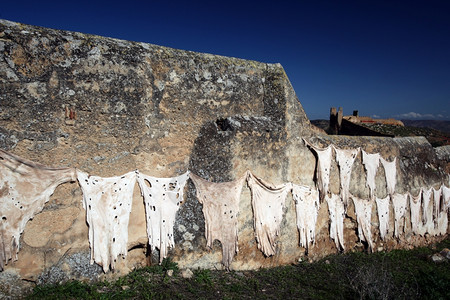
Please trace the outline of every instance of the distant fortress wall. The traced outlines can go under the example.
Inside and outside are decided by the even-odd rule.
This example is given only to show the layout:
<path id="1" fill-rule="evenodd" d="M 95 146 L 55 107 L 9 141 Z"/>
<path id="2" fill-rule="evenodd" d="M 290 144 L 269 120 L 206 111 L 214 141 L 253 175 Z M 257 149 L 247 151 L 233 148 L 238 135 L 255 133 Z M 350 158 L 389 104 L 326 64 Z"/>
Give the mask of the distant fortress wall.
<path id="1" fill-rule="evenodd" d="M 292 184 L 303 185 L 315 189 L 318 182 L 316 173 L 318 157 L 314 150 L 306 146 L 304 140 L 321 149 L 331 145 L 343 149 L 362 149 L 369 153 L 377 153 L 389 161 L 397 159 L 396 192 L 417 194 L 424 188 L 448 185 L 447 161 L 439 160 L 430 144 L 423 138 L 404 138 L 329 136 L 311 125 L 281 65 L 271 64 L 173 49 L 147 44 L 25 25 L 3 20 L 0 24 L 0 148 L 46 166 L 75 168 L 92 176 L 115 177 L 136 170 L 144 174 L 160 178 L 177 176 L 189 171 L 211 182 L 228 182 L 239 178 L 248 170 L 272 185 Z M 29 221 L 20 237 L 18 260 L 9 260 L 0 274 L 0 285 L 26 287 L 36 282 L 55 283 L 73 278 L 84 279 L 109 278 L 125 274 L 135 268 L 159 262 L 159 248 L 148 247 L 144 201 L 137 183 L 134 189 L 126 246 L 127 258 L 117 260 L 114 273 L 104 273 L 96 263 L 90 264 L 91 259 L 86 209 L 82 203 L 83 193 L 77 181 L 59 185 L 42 211 Z M 326 200 L 320 201 L 313 245 L 300 247 L 295 204 L 292 194 L 287 192 L 279 230 L 275 236 L 274 255 L 266 257 L 257 246 L 250 188 L 244 183 L 240 197 L 237 228 L 238 250 L 229 267 L 235 270 L 254 269 L 294 263 L 301 259 L 316 259 L 338 251 L 335 241 L 330 236 L 330 213 Z M 182 268 L 222 268 L 222 243 L 215 241 L 207 248 L 205 218 L 193 182 L 188 179 L 173 229 L 175 245 L 167 255 Z M 373 251 L 404 248 L 432 243 L 445 237 L 442 233 L 419 234 L 412 231 L 409 205 L 406 211 L 399 236 L 394 238 L 394 208 L 390 207 L 389 232 L 384 240 L 380 239 L 376 205 L 373 204 L 371 218 Z M 360 242 L 354 205 L 350 200 L 343 220 L 345 251 L 368 250 L 368 242 Z M 370 192 L 366 185 L 366 174 L 359 151 L 351 172 L 350 193 L 368 201 Z M 338 165 L 333 154 L 331 158 L 329 192 L 336 195 L 340 193 Z M 385 170 L 380 166 L 375 177 L 377 197 L 387 197 Z M 8 226 L 8 217 L 4 215 L 2 226 Z M 264 215 L 272 210 L 266 206 Z"/>
<path id="2" fill-rule="evenodd" d="M 371 129 L 360 128 L 351 124 L 359 125 L 360 124 L 380 124 L 387 125 L 404 126 L 403 122 L 392 118 L 384 119 L 376 119 L 369 117 L 363 116 L 359 116 L 359 112 L 356 110 L 353 111 L 353 115 L 344 116 L 342 106 L 337 110 L 334 106 L 330 110 L 330 125 L 329 130 L 331 134 L 337 134 L 341 131 L 341 134 L 348 134 L 352 129 L 356 133 L 351 135 L 362 135 L 366 131 L 368 135 L 377 135 L 376 132 L 369 130 Z M 343 127 L 343 121 L 347 121 L 351 123 L 346 123 Z M 345 127 L 350 127 L 353 129 L 347 128 L 342 128 Z"/>
<path id="3" fill-rule="evenodd" d="M 403 122 L 402 121 L 391 118 L 385 119 L 375 119 L 370 117 L 356 116 L 344 116 L 343 118 L 351 122 L 356 123 L 357 123 L 378 124 L 404 126 Z"/>

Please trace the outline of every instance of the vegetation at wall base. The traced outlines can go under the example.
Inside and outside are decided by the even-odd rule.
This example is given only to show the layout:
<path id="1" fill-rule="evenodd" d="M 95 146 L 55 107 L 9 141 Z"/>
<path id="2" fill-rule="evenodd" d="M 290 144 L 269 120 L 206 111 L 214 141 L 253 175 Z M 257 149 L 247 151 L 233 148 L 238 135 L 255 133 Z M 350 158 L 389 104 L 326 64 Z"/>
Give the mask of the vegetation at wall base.
<path id="1" fill-rule="evenodd" d="M 289 299 L 293 298 L 302 299 L 450 299 L 450 265 L 449 260 L 439 263 L 433 262 L 430 257 L 446 248 L 450 248 L 450 237 L 438 244 L 411 250 L 397 250 L 370 254 L 358 252 L 332 255 L 313 263 L 303 262 L 293 265 L 253 271 L 242 271 L 194 270 L 192 279 L 182 278 L 178 270 L 177 264 L 169 260 L 165 260 L 162 265 L 152 266 L 136 270 L 112 282 L 83 283 L 78 281 L 70 281 L 63 284 L 36 286 L 27 299 L 202 299 Z"/>

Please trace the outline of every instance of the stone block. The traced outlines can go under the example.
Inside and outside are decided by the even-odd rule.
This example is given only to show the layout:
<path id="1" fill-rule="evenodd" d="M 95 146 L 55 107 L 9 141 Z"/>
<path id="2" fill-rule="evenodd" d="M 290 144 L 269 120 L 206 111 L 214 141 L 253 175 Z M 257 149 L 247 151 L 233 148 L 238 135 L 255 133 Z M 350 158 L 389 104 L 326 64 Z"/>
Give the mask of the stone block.
<path id="1" fill-rule="evenodd" d="M 46 211 L 36 215 L 33 220 L 29 221 L 24 232 L 23 239 L 25 243 L 32 247 L 42 247 L 46 245 L 53 234 L 58 233 L 63 233 L 69 229 L 80 212 L 79 208 L 73 207 L 68 207 L 68 208 Z"/>

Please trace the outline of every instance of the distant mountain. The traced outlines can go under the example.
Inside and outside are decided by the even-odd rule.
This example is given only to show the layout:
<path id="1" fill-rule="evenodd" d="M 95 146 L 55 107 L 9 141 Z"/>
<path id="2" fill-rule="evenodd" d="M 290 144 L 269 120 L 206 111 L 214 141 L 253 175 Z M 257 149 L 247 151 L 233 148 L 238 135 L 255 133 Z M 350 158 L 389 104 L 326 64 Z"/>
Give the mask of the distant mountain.
<path id="1" fill-rule="evenodd" d="M 434 120 L 401 120 L 404 124 L 406 126 L 416 127 L 425 128 L 430 128 L 438 130 L 442 132 L 449 133 L 450 133 L 450 121 Z"/>
<path id="2" fill-rule="evenodd" d="M 322 129 L 326 131 L 328 130 L 329 126 L 329 120 L 319 119 L 315 120 L 310 120 L 311 123 L 317 127 Z"/>

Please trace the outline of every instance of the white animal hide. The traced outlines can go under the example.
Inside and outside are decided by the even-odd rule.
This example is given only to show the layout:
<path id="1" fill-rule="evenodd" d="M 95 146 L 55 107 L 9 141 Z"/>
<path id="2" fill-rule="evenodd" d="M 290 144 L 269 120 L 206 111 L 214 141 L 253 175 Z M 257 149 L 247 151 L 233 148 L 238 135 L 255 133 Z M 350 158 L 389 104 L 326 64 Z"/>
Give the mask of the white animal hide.
<path id="1" fill-rule="evenodd" d="M 404 230 L 404 221 L 405 213 L 407 208 L 407 204 L 408 194 L 402 194 L 394 193 L 392 199 L 394 210 L 394 234 L 397 239 L 400 235 L 400 227 L 402 224 L 402 230 Z M 399 223 L 403 220 L 403 224 Z"/>
<path id="2" fill-rule="evenodd" d="M 239 210 L 239 204 L 240 196 L 243 184 L 247 176 L 247 172 L 240 178 L 231 182 L 215 183 L 205 180 L 191 172 L 189 175 L 196 187 L 196 194 L 199 201 L 203 206 L 202 210 L 205 218 L 205 234 L 207 242 L 207 246 L 211 248 L 214 240 L 216 239 L 220 241 L 222 245 L 222 252 L 223 254 L 222 263 L 228 270 L 234 257 L 238 250 L 238 236 L 237 217 Z"/>
<path id="3" fill-rule="evenodd" d="M 275 254 L 276 246 L 276 238 L 279 234 L 283 215 L 283 210 L 285 207 L 285 200 L 288 193 L 291 189 L 291 183 L 276 186 L 266 182 L 249 172 L 247 180 L 248 185 L 251 190 L 252 198 L 252 206 L 254 214 L 254 222 L 255 234 L 258 247 L 267 257 Z"/>
<path id="4" fill-rule="evenodd" d="M 175 221 L 176 214 L 184 198 L 183 193 L 185 185 L 189 176 L 189 171 L 179 176 L 171 178 L 161 178 L 153 177 L 140 173 L 137 174 L 137 180 L 141 189 L 141 193 L 144 198 L 147 224 L 147 234 L 152 251 L 157 247 L 160 251 L 160 264 L 167 255 L 168 249 L 174 247 L 175 243 L 173 233 L 173 228 Z"/>
<path id="5" fill-rule="evenodd" d="M 436 235 L 444 235 L 447 233 L 448 225 L 448 214 L 446 213 L 440 213 L 438 218 L 437 225 L 435 232 Z"/>
<path id="6" fill-rule="evenodd" d="M 92 176 L 77 169 L 77 174 L 78 180 L 83 192 L 83 206 L 86 211 L 86 219 L 89 226 L 89 241 L 91 252 L 91 265 L 95 262 L 103 267 L 105 274 L 111 266 L 112 271 L 119 255 L 126 257 L 127 253 L 128 229 L 129 220 L 132 204 L 132 199 L 136 178 L 136 172 L 130 172 L 121 176 L 105 178 L 96 176 Z"/>
<path id="7" fill-rule="evenodd" d="M 304 139 L 304 142 L 312 149 L 316 152 L 318 158 L 316 172 L 317 185 L 320 193 L 320 199 L 324 199 L 325 195 L 327 195 L 329 190 L 329 184 L 331 167 L 332 155 L 332 150 L 331 145 L 323 149 L 316 147 L 312 145 Z"/>
<path id="8" fill-rule="evenodd" d="M 441 206 L 443 206 L 441 201 L 442 193 L 442 185 L 440 188 L 436 190 L 435 188 L 432 189 L 433 193 L 433 218 L 435 222 L 436 227 L 438 223 L 438 218 L 441 211 Z"/>
<path id="9" fill-rule="evenodd" d="M 448 214 L 445 208 L 442 212 L 441 207 L 445 206 L 445 192 L 443 184 L 440 189 L 436 190 L 433 188 L 428 189 L 424 189 L 423 196 L 423 200 L 428 199 L 428 207 L 425 215 L 426 215 L 427 220 L 422 227 L 423 233 L 428 233 L 433 236 L 440 235 L 444 235 L 447 233 L 448 223 Z M 431 196 L 433 194 L 434 201 L 438 202 L 439 209 L 436 208 L 436 206 L 430 207 L 429 203 Z M 441 195 L 444 200 L 442 204 L 441 200 Z"/>
<path id="10" fill-rule="evenodd" d="M 446 213 L 450 208 L 450 188 L 444 185 L 442 185 L 442 190 L 443 206 L 442 211 Z"/>
<path id="11" fill-rule="evenodd" d="M 380 155 L 379 153 L 371 154 L 366 153 L 364 150 L 360 150 L 362 151 L 362 156 L 363 162 L 366 172 L 366 185 L 369 189 L 369 194 L 371 199 L 374 199 L 375 191 L 376 189 L 375 178 L 379 164 L 380 159 Z"/>
<path id="12" fill-rule="evenodd" d="M 1 272 L 10 259 L 17 260 L 20 246 L 19 243 L 21 233 L 23 232 L 28 221 L 34 217 L 37 213 L 41 212 L 45 204 L 53 193 L 57 186 L 63 183 L 76 180 L 76 173 L 74 168 L 51 168 L 17 156 L 0 149 L 0 270 Z"/>
<path id="13" fill-rule="evenodd" d="M 417 196 L 414 196 L 410 194 L 409 195 L 410 199 L 411 225 L 412 232 L 415 234 L 423 235 L 425 233 L 423 232 L 422 219 L 420 213 L 421 206 L 422 204 L 421 199 L 422 201 L 422 188 Z"/>
<path id="14" fill-rule="evenodd" d="M 383 165 L 385 172 L 385 177 L 386 181 L 387 191 L 389 195 L 393 195 L 395 193 L 396 179 L 397 170 L 396 165 L 396 158 L 394 158 L 392 162 L 390 162 L 381 157 L 380 158 L 381 164 Z"/>
<path id="15" fill-rule="evenodd" d="M 292 184 L 292 193 L 294 201 L 295 201 L 297 226 L 299 233 L 299 245 L 305 248 L 307 252 L 310 244 L 314 244 L 315 238 L 315 228 L 317 220 L 319 208 L 319 191 L 310 187 Z"/>
<path id="16" fill-rule="evenodd" d="M 339 195 L 332 194 L 331 196 L 325 195 L 325 199 L 328 204 L 329 215 L 330 219 L 330 236 L 334 241 L 338 250 L 340 249 L 345 250 L 344 239 L 344 222 L 345 210 L 343 202 Z"/>
<path id="17" fill-rule="evenodd" d="M 352 195 L 351 198 L 353 199 L 358 226 L 358 236 L 361 241 L 365 241 L 368 243 L 370 252 L 374 251 L 373 250 L 373 244 L 371 230 L 371 223 L 372 207 L 373 201 L 361 199 Z"/>
<path id="18" fill-rule="evenodd" d="M 381 199 L 380 198 L 376 198 L 377 209 L 379 222 L 379 227 L 380 235 L 381 239 L 385 240 L 387 234 L 389 229 L 389 223 L 390 217 L 389 213 L 390 201 L 390 196 Z"/>
<path id="19" fill-rule="evenodd" d="M 426 232 L 430 233 L 431 235 L 434 230 L 433 210 L 431 209 L 429 204 L 430 204 L 432 192 L 433 188 L 428 188 L 430 189 L 423 189 L 422 196 L 423 197 L 422 202 L 423 206 L 422 209 L 422 213 L 423 223 L 425 227 Z"/>
<path id="20" fill-rule="evenodd" d="M 340 149 L 333 146 L 335 150 L 336 156 L 336 162 L 338 163 L 340 174 L 340 191 L 341 197 L 344 203 L 345 207 L 347 207 L 349 196 L 350 196 L 349 191 L 352 167 L 355 159 L 357 155 L 361 148 L 353 149 Z"/>

